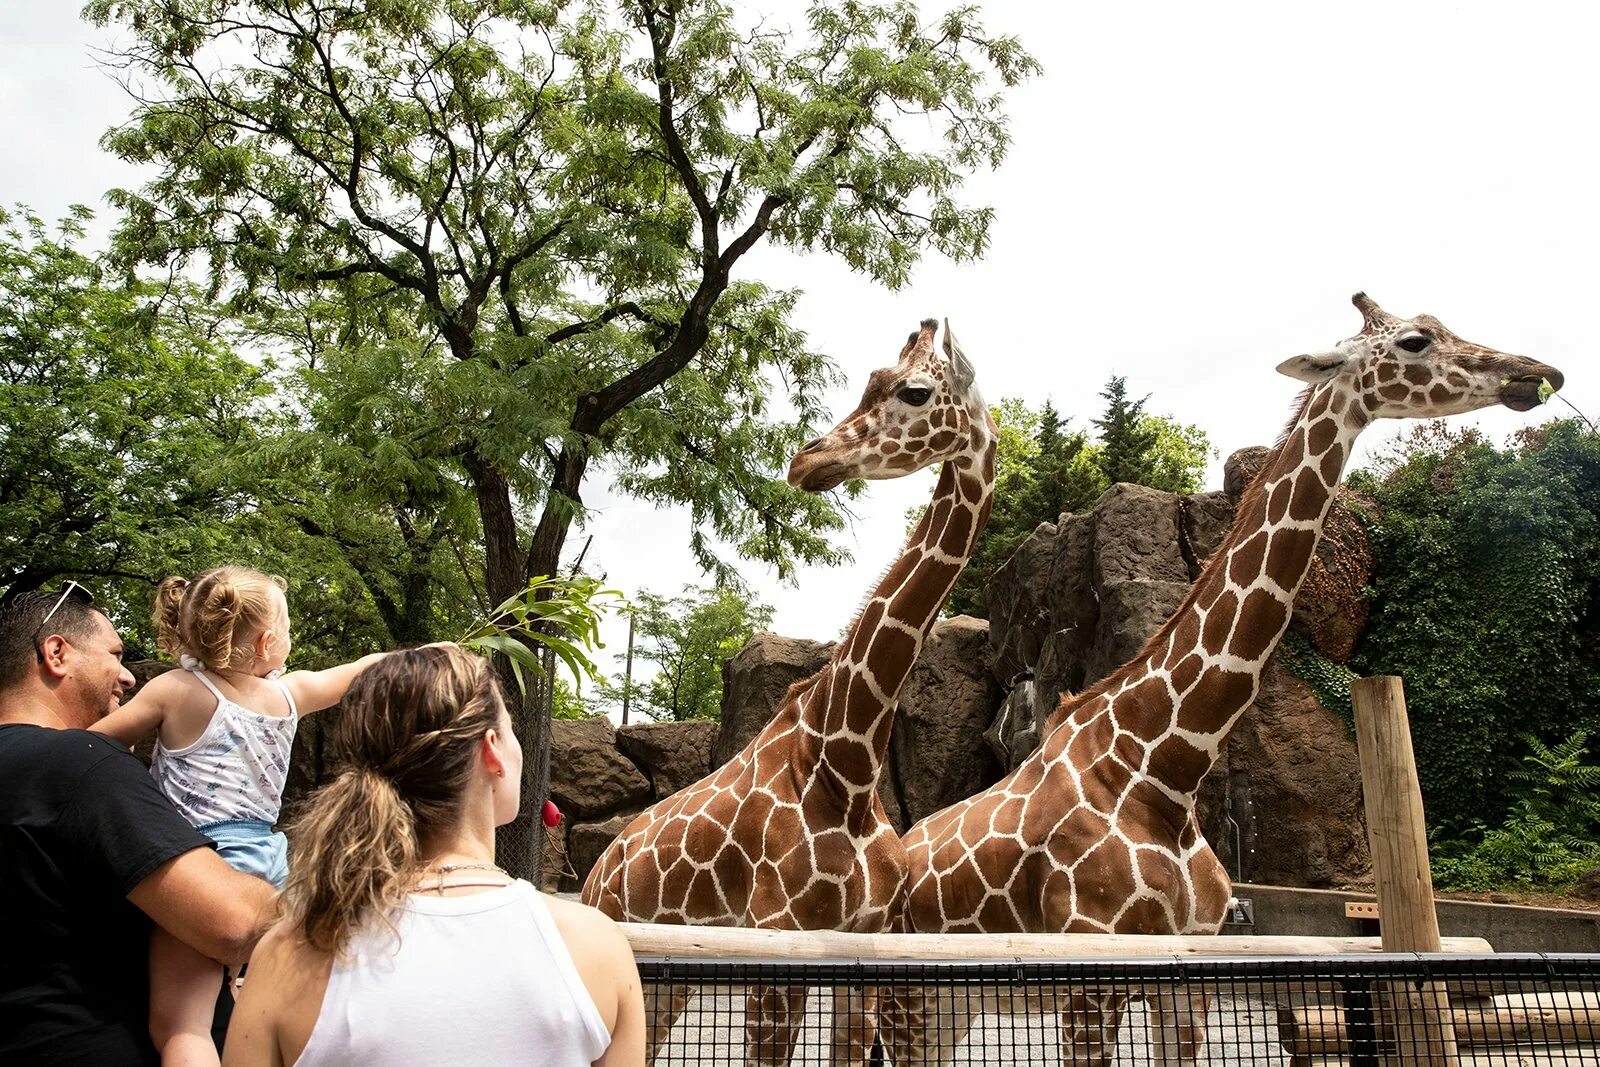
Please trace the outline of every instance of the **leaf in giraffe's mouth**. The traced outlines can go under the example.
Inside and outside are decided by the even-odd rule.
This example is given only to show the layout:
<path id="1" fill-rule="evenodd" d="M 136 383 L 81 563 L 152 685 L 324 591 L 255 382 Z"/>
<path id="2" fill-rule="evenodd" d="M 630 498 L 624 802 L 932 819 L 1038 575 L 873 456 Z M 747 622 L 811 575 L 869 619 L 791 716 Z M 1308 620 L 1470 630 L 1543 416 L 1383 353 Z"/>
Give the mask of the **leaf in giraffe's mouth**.
<path id="1" fill-rule="evenodd" d="M 1499 397 L 1504 405 L 1516 411 L 1526 411 L 1539 406 L 1556 391 L 1544 377 L 1535 375 L 1525 375 L 1514 378 L 1501 379 Z"/>

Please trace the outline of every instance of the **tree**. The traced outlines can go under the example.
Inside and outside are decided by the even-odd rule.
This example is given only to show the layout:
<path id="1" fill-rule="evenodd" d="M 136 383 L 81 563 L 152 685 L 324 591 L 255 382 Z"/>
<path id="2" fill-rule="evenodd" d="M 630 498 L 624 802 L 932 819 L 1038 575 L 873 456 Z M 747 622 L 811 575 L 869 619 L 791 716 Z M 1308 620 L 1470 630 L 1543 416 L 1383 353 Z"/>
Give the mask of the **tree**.
<path id="1" fill-rule="evenodd" d="M 656 674 L 633 685 L 632 704 L 658 720 L 720 719 L 722 696 L 722 666 L 757 633 L 771 625 L 773 611 L 738 584 L 727 583 L 705 588 L 686 586 L 678 597 L 666 598 L 644 591 L 635 603 L 636 659 L 656 665 Z M 626 679 L 620 675 L 602 686 L 602 700 L 613 706 L 621 706 Z"/>
<path id="2" fill-rule="evenodd" d="M 1145 421 L 1143 410 L 1147 397 L 1133 402 L 1127 398 L 1125 376 L 1113 375 L 1100 395 L 1108 402 L 1105 413 L 1093 422 L 1098 431 L 1102 449 L 1098 464 L 1111 485 L 1120 482 L 1148 484 L 1154 471 L 1153 454 L 1159 432 Z"/>
<path id="3" fill-rule="evenodd" d="M 489 5 L 417 0 L 373 6 L 362 0 L 94 0 L 89 17 L 125 28 L 130 41 L 114 58 L 139 101 L 130 122 L 106 135 L 110 150 L 157 173 L 144 188 L 115 195 L 126 216 L 116 240 L 125 261 L 178 265 L 202 259 L 216 288 L 309 364 L 334 347 L 365 348 L 408 330 L 453 392 L 417 461 L 449 468 L 470 491 L 478 513 L 484 596 L 497 603 L 534 576 L 556 574 L 590 464 L 602 457 L 625 492 L 690 506 L 696 556 L 715 567 L 717 541 L 787 572 L 794 562 L 840 559 L 826 537 L 841 521 L 827 501 L 792 490 L 772 473 L 811 433 L 832 368 L 788 322 L 794 296 L 737 277 L 743 258 L 761 241 L 833 254 L 882 283 L 899 286 L 925 249 L 969 259 L 985 249 L 992 212 L 956 201 L 966 173 L 1000 160 L 1008 141 L 1000 93 L 1037 69 L 1013 38 L 987 36 L 966 7 L 925 25 L 908 4 L 818 3 L 803 33 L 738 25 L 728 4 L 625 2 L 616 10 L 511 0 Z M 544 778 L 544 716 L 520 716 L 536 799 Z M 771 379 L 783 378 L 798 418 L 782 422 L 768 410 Z"/>

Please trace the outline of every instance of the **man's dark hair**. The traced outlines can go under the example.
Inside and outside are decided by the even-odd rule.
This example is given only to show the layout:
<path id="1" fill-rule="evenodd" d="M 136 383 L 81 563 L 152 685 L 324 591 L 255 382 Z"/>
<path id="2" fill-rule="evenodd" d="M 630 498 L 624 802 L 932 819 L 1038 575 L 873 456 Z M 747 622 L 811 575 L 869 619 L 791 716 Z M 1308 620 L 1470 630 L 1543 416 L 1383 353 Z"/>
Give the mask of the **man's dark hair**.
<path id="1" fill-rule="evenodd" d="M 38 659 L 40 644 L 53 633 L 72 641 L 85 640 L 94 634 L 97 624 L 96 617 L 104 614 L 84 595 L 70 595 L 63 599 L 60 590 L 52 591 L 37 590 L 18 594 L 0 601 L 0 691 L 8 690 L 22 682 Z"/>

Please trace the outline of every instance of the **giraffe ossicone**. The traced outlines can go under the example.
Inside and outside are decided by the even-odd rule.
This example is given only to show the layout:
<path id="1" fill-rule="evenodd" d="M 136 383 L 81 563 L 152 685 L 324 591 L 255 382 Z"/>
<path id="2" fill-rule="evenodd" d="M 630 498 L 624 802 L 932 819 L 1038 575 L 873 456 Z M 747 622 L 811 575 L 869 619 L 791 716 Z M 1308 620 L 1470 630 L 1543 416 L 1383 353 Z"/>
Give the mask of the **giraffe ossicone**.
<path id="1" fill-rule="evenodd" d="M 768 725 L 727 764 L 637 816 L 604 852 L 584 884 L 582 900 L 616 919 L 681 924 L 876 932 L 886 930 L 906 887 L 906 852 L 876 792 L 900 688 L 988 519 L 995 471 L 996 428 L 976 389 L 974 371 L 946 322 L 941 355 L 933 343 L 939 323 L 929 318 L 907 341 L 894 365 L 872 372 L 857 408 L 794 456 L 788 475 L 791 485 L 821 493 L 850 479 L 897 478 L 935 463 L 942 464 L 932 500 L 902 551 L 847 629 L 831 659 L 815 676 L 791 686 Z M 762 999 L 761 1059 L 787 1061 L 795 1012 L 783 995 Z M 653 1047 L 672 1024 L 657 1018 Z"/>
<path id="2" fill-rule="evenodd" d="M 1363 329 L 1329 351 L 1292 357 L 1277 369 L 1309 383 L 1282 438 L 1241 500 L 1230 533 L 1205 566 L 1181 606 L 1134 658 L 1084 693 L 1066 696 L 1044 725 L 1037 749 L 998 784 L 916 823 L 904 838 L 911 868 L 906 907 L 895 928 L 915 932 L 1046 932 L 1215 933 L 1222 925 L 1232 882 L 1199 831 L 1194 810 L 1197 790 L 1240 716 L 1256 697 L 1262 671 L 1284 633 L 1353 443 L 1375 418 L 1432 418 L 1499 404 L 1525 411 L 1541 400 L 1541 387 L 1560 389 L 1563 375 L 1548 365 L 1467 342 L 1427 315 L 1404 319 L 1386 313 L 1364 294 L 1355 294 Z M 919 1049 L 930 1036 L 913 1019 L 896 1039 Z"/>

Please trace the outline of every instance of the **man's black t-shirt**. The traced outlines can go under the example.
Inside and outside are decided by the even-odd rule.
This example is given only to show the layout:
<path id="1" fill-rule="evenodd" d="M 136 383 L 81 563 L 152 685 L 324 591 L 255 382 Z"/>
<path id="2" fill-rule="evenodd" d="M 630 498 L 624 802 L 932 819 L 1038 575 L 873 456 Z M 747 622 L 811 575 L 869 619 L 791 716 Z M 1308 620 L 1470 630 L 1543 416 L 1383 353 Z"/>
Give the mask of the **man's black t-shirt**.
<path id="1" fill-rule="evenodd" d="M 159 865 L 191 849 L 212 844 L 167 803 L 140 760 L 117 744 L 91 732 L 0 724 L 0 1063 L 50 1063 L 139 1064 L 155 1058 L 148 1037 L 148 919 L 125 897 Z"/>

